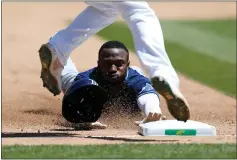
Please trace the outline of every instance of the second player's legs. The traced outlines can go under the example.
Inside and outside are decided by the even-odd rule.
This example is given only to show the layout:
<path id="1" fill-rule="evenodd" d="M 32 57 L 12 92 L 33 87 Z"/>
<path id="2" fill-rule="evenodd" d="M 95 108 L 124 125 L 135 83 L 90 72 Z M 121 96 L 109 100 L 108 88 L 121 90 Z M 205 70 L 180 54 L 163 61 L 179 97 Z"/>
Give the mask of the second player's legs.
<path id="1" fill-rule="evenodd" d="M 138 2 L 127 1 L 123 2 L 114 2 L 117 8 L 122 15 L 123 18 L 129 26 L 133 36 L 135 44 L 137 54 L 141 62 L 145 68 L 149 73 L 150 76 L 153 77 L 158 75 L 163 76 L 174 84 L 178 87 L 179 85 L 179 80 L 177 75 L 170 61 L 165 49 L 163 35 L 160 23 L 156 15 L 146 2 Z"/>
<path id="2" fill-rule="evenodd" d="M 115 21 L 118 16 L 117 12 L 112 8 L 109 8 L 109 6 L 103 6 L 103 5 L 99 7 L 104 7 L 100 9 L 100 10 L 92 6 L 87 7 L 84 11 L 79 14 L 68 27 L 58 32 L 51 38 L 49 42 L 55 50 L 61 64 L 66 65 L 67 60 L 69 57 L 72 51 L 89 38 L 105 27 L 109 25 Z"/>

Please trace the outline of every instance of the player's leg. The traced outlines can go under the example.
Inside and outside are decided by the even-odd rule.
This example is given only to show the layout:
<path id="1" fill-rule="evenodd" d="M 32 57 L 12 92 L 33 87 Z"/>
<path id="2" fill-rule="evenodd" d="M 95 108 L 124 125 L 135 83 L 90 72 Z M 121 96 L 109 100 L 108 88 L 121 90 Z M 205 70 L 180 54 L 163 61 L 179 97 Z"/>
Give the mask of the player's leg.
<path id="1" fill-rule="evenodd" d="M 42 66 L 41 77 L 43 81 L 44 87 L 46 87 L 49 91 L 55 95 L 61 94 L 61 73 L 72 51 L 90 37 L 102 29 L 115 21 L 118 15 L 115 10 L 111 9 L 107 6 L 103 8 L 101 4 L 101 10 L 91 6 L 87 7 L 82 13 L 80 13 L 68 27 L 58 32 L 53 36 L 52 36 L 47 44 L 42 45 L 39 51 Z"/>
<path id="2" fill-rule="evenodd" d="M 133 36 L 135 44 L 137 54 L 141 62 L 150 75 L 153 86 L 166 100 L 168 105 L 169 110 L 173 116 L 177 119 L 186 121 L 190 116 L 188 104 L 187 102 L 179 90 L 179 80 L 177 75 L 170 61 L 165 49 L 163 35 L 160 23 L 155 13 L 149 6 L 146 2 L 140 2 L 127 1 L 123 2 L 114 2 L 116 6 L 122 15 L 127 24 L 128 24 Z"/>
<path id="3" fill-rule="evenodd" d="M 62 64 L 65 65 L 68 58 L 73 50 L 76 48 L 89 38 L 105 27 L 109 25 L 115 21 L 118 16 L 117 12 L 112 9 L 113 8 L 108 8 L 107 6 L 103 8 L 103 5 L 100 5 L 101 9 L 97 8 L 93 6 L 89 6 L 75 18 L 71 24 L 66 28 L 58 32 L 51 38 L 49 42 L 53 47 L 54 48 L 59 59 Z M 92 4 L 96 4 L 100 2 L 95 2 L 93 3 L 89 3 Z"/>
<path id="4" fill-rule="evenodd" d="M 177 75 L 170 61 L 165 49 L 162 30 L 159 21 L 154 12 L 149 6 L 146 2 L 137 2 L 129 1 L 127 2 L 119 2 L 115 3 L 121 13 L 123 18 L 128 25 L 132 33 L 134 40 L 136 49 L 136 53 L 138 54 L 139 59 L 142 63 L 142 64 L 149 73 L 150 76 L 153 77 L 157 75 L 162 75 L 171 79 L 173 84 L 177 87 L 179 86 L 179 80 Z"/>

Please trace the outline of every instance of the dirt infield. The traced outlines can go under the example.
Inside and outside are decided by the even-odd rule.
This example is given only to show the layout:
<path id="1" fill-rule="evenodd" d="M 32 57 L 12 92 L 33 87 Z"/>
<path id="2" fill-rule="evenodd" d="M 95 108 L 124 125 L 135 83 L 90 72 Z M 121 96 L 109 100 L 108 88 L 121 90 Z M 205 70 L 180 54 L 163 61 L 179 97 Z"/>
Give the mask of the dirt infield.
<path id="1" fill-rule="evenodd" d="M 137 134 L 137 128 L 133 123 L 134 119 L 128 119 L 114 118 L 104 122 L 108 125 L 108 129 L 97 131 L 73 131 L 65 120 L 61 117 L 61 105 L 62 95 L 55 97 L 50 94 L 42 85 L 41 79 L 39 78 L 41 66 L 37 52 L 41 44 L 46 42 L 55 32 L 65 27 L 68 20 L 72 19 L 82 10 L 87 6 L 83 2 L 71 3 L 29 3 L 3 2 L 2 13 L 2 117 L 2 144 L 6 145 L 13 144 L 86 144 L 129 143 L 134 142 L 141 143 L 178 143 L 182 142 L 187 143 L 214 143 L 231 142 L 236 143 L 236 100 L 220 93 L 203 85 L 179 75 L 181 82 L 181 89 L 185 95 L 191 106 L 191 114 L 192 120 L 201 121 L 216 126 L 218 137 L 176 137 L 172 138 L 160 137 L 142 137 Z M 152 7 L 160 18 L 164 19 L 179 18 L 224 18 L 236 16 L 235 3 L 214 2 L 194 3 L 150 3 Z M 103 41 L 97 37 L 92 37 L 73 52 L 72 57 L 80 72 L 96 65 L 97 52 Z M 161 103 L 161 107 L 165 115 L 170 119 L 172 119 L 162 98 Z M 130 56 L 132 65 L 141 66 L 135 54 Z"/>

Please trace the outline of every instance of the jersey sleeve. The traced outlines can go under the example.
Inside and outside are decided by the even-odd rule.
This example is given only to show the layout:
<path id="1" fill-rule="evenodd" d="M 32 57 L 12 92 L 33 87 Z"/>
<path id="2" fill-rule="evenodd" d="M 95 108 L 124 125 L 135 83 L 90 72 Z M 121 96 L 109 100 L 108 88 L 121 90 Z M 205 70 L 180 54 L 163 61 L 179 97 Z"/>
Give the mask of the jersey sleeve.
<path id="1" fill-rule="evenodd" d="M 79 73 L 74 80 L 70 87 L 67 91 L 65 95 L 66 95 L 72 92 L 76 89 L 78 88 L 78 86 L 88 85 L 89 84 L 98 85 L 96 81 L 93 79 L 94 71 L 95 71 L 93 67 L 92 69 Z"/>
<path id="2" fill-rule="evenodd" d="M 86 78 L 84 79 L 94 79 L 92 78 L 93 76 L 93 75 L 95 68 L 92 68 L 92 69 L 79 73 L 74 80 L 75 81 L 82 79 Z"/>
<path id="3" fill-rule="evenodd" d="M 136 98 L 138 98 L 143 95 L 147 94 L 152 93 L 156 94 L 158 97 L 158 94 L 154 88 L 152 87 L 151 82 L 148 78 L 140 74 L 136 71 L 132 69 L 129 69 L 127 74 L 126 81 L 127 84 L 129 88 L 130 88 L 136 92 Z"/>

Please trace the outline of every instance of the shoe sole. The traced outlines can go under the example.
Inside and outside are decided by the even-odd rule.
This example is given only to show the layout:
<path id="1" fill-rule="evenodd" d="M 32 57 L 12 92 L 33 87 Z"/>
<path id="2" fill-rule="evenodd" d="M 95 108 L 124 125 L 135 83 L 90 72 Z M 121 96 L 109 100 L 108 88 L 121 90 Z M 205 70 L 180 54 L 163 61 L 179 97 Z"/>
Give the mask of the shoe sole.
<path id="1" fill-rule="evenodd" d="M 161 80 L 157 77 L 155 77 L 151 79 L 153 86 L 159 93 L 160 94 L 164 97 L 167 103 L 168 109 L 172 116 L 178 120 L 179 121 L 184 121 L 186 122 L 190 117 L 190 110 L 186 101 L 184 98 L 180 97 L 174 93 L 169 85 L 165 80 Z"/>
<path id="2" fill-rule="evenodd" d="M 49 53 L 45 52 L 39 51 L 39 54 L 41 62 L 42 67 L 41 74 L 41 78 L 43 82 L 43 87 L 46 87 L 50 92 L 54 94 L 54 96 L 58 95 L 61 92 L 59 88 L 58 83 L 56 79 L 51 73 L 50 71 L 50 67 L 52 62 L 52 56 L 49 50 Z"/>

